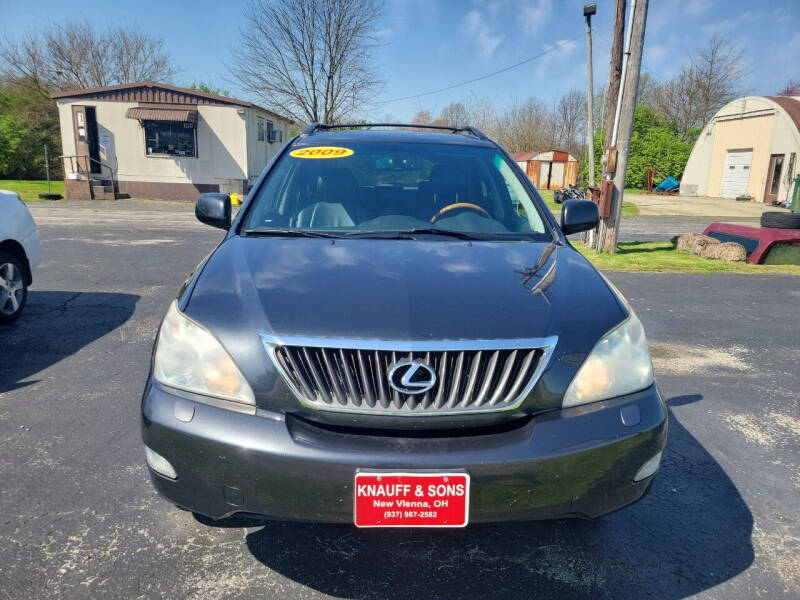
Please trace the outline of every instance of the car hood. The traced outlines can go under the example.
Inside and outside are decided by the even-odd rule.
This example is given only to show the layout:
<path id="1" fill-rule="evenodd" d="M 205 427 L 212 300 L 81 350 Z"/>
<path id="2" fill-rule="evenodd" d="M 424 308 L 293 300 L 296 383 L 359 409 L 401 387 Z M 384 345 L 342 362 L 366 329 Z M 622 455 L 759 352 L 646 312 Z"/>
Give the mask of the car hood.
<path id="1" fill-rule="evenodd" d="M 569 379 L 554 386 L 562 389 L 599 338 L 626 317 L 626 311 L 602 277 L 576 250 L 563 244 L 525 241 L 490 242 L 470 241 L 295 238 L 267 238 L 231 236 L 214 252 L 200 273 L 184 309 L 186 314 L 211 330 L 223 343 L 251 381 L 270 387 L 272 380 L 262 380 L 266 357 L 257 334 L 327 338 L 398 340 L 403 341 L 505 339 L 558 336 L 554 360 L 567 365 Z"/>

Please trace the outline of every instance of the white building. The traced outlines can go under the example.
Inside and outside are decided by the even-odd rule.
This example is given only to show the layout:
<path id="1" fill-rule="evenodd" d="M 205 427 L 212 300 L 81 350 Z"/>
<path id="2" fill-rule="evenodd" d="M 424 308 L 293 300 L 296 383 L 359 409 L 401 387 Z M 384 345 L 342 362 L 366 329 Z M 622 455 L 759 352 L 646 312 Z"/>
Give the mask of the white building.
<path id="1" fill-rule="evenodd" d="M 747 196 L 758 202 L 784 202 L 791 197 L 794 178 L 800 167 L 797 163 L 800 150 L 800 97 L 745 97 L 734 100 L 722 107 L 704 128 L 697 140 L 685 168 L 680 187 L 680 195 L 732 198 Z"/>
<path id="2" fill-rule="evenodd" d="M 192 200 L 200 193 L 214 191 L 245 193 L 289 136 L 292 121 L 248 102 L 150 81 L 55 93 L 59 114 L 67 198 L 91 198 L 117 196 L 123 193 L 133 197 Z"/>

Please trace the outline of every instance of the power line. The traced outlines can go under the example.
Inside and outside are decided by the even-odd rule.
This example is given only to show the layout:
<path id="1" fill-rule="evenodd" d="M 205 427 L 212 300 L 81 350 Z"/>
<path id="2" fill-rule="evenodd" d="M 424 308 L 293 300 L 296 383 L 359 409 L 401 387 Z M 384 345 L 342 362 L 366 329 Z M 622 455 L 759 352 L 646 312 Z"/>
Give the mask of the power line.
<path id="1" fill-rule="evenodd" d="M 376 102 L 376 104 L 382 105 L 404 100 L 408 100 L 422 97 L 450 90 L 495 76 L 511 70 L 540 58 L 564 46 L 582 36 L 583 32 L 570 39 L 562 40 L 546 50 L 543 51 L 536 55 L 504 68 L 472 79 L 441 88 L 417 94 Z"/>

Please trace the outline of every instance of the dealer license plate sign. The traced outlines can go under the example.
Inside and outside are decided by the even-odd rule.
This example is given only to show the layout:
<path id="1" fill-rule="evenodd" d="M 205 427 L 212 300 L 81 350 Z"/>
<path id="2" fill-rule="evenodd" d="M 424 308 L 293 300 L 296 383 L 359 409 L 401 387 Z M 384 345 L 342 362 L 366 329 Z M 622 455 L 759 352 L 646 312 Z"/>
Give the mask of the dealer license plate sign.
<path id="1" fill-rule="evenodd" d="M 467 525 L 469 513 L 469 493 L 470 477 L 467 473 L 359 472 L 355 475 L 355 493 L 354 520 L 356 527 L 463 527 Z"/>

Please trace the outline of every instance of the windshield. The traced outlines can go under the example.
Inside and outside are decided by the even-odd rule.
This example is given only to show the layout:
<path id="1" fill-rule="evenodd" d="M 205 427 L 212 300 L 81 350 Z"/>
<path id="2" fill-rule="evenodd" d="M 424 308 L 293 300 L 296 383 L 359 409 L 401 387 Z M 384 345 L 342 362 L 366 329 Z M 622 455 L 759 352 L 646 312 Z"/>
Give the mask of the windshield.
<path id="1" fill-rule="evenodd" d="M 347 236 L 365 236 L 398 232 L 435 234 L 439 231 L 460 232 L 460 238 L 496 239 L 549 238 L 542 216 L 511 167 L 496 149 L 483 147 L 417 143 L 349 143 L 345 146 L 297 146 L 281 158 L 257 193 L 243 227 L 249 233 L 298 234 L 302 232 Z"/>

